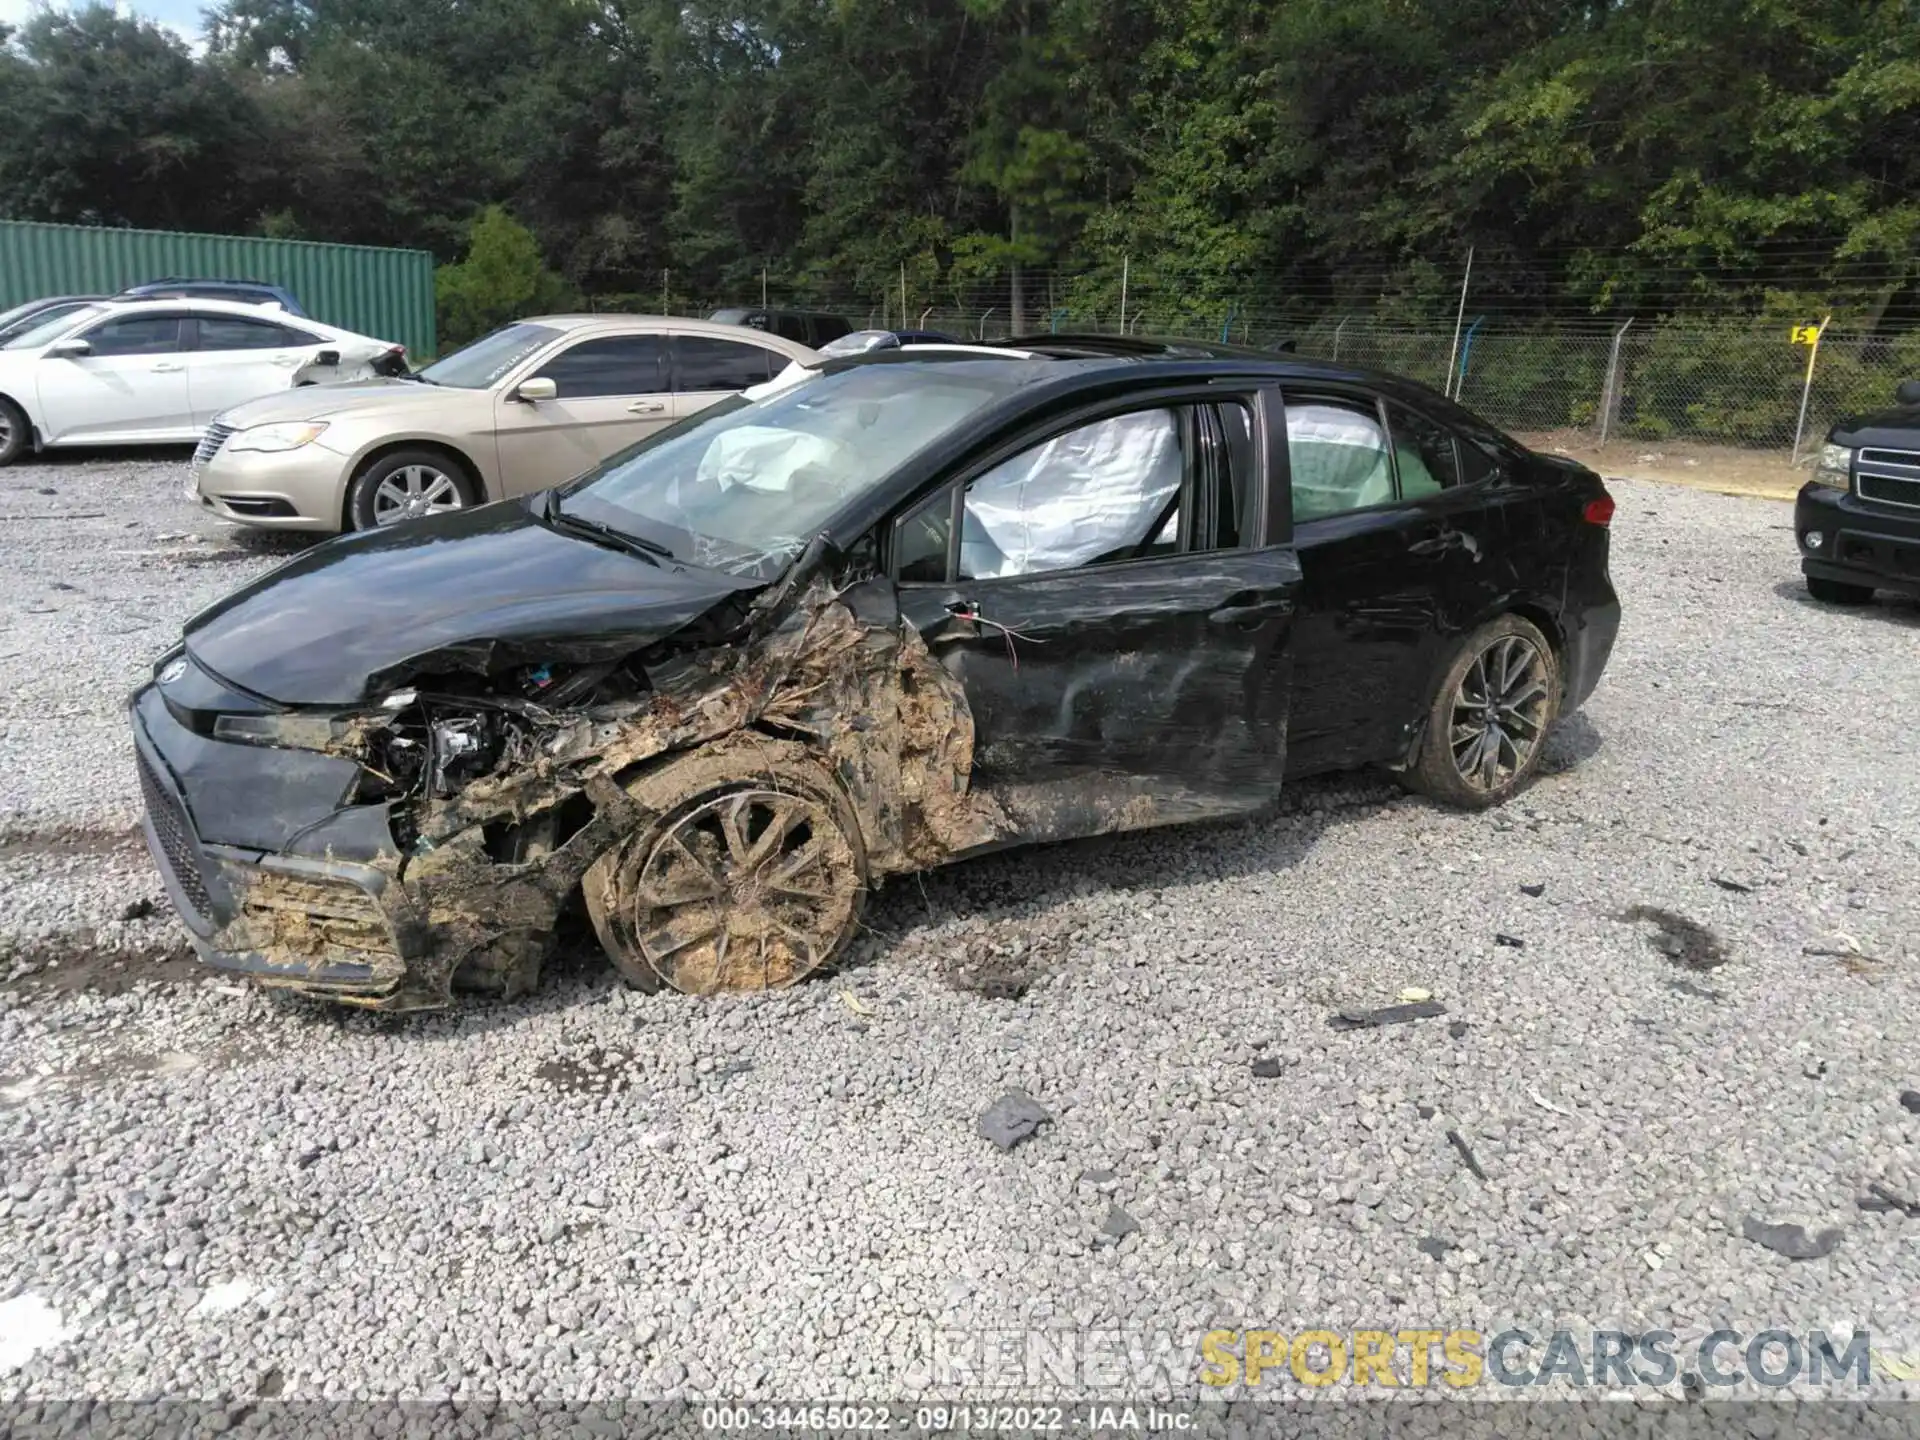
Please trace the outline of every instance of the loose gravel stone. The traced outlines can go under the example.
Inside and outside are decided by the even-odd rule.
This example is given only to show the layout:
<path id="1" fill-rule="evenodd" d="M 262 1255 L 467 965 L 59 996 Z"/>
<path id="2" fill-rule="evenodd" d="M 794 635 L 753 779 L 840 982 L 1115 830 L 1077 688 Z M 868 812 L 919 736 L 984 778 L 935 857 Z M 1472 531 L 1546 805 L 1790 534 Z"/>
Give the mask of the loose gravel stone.
<path id="1" fill-rule="evenodd" d="M 835 983 L 708 1002 L 628 992 L 594 954 L 564 955 L 535 997 L 401 1020 L 346 1012 L 206 975 L 167 912 L 123 921 L 131 901 L 162 894 L 137 836 L 138 795 L 121 704 L 191 613 L 292 550 L 210 523 L 181 498 L 182 462 L 123 457 L 27 463 L 0 472 L 0 518 L 15 517 L 0 587 L 0 1305 L 15 1327 L 0 1402 L 70 1396 L 443 1396 L 459 1403 L 671 1395 L 760 1400 L 1062 1393 L 1016 1364 L 1002 1387 L 942 1383 L 940 1335 L 1073 1330 L 1167 1337 L 1189 1395 L 1207 1329 L 1643 1327 L 1920 1334 L 1920 1229 L 1900 1212 L 1858 1209 L 1870 1186 L 1920 1196 L 1920 1118 L 1896 1103 L 1920 1053 L 1920 777 L 1907 762 L 1920 695 L 1920 606 L 1833 610 L 1804 597 L 1783 505 L 1621 483 L 1613 567 L 1627 610 L 1617 655 L 1597 695 L 1557 735 L 1540 782 L 1499 811 L 1442 811 L 1368 775 L 1301 784 L 1271 819 L 1133 835 L 982 859 L 888 887 L 846 965 L 870 1014 L 851 1017 Z M 1621 914 L 1642 905 L 1687 918 L 1720 940 L 1712 1000 L 1667 987 L 1677 963 Z M 1822 1261 L 1792 1262 L 1742 1238 L 1748 1214 L 1847 1228 Z M 1015 1088 L 1052 1114 L 1010 1162 L 974 1132 L 981 1111 Z M 1328 1014 L 1381 1008 L 1417 984 L 1472 1032 L 1424 1023 L 1333 1033 Z M 1117 1243 L 1099 1239 L 1110 1206 L 1141 1225 Z M 1468 1136 L 1488 1181 L 1468 1175 L 1446 1132 Z M 1801 953 L 1835 934 L 1857 942 L 1842 956 Z M 1250 1075 L 1252 1036 L 1280 1073 Z M 965 989 L 1017 962 L 1019 983 Z"/>

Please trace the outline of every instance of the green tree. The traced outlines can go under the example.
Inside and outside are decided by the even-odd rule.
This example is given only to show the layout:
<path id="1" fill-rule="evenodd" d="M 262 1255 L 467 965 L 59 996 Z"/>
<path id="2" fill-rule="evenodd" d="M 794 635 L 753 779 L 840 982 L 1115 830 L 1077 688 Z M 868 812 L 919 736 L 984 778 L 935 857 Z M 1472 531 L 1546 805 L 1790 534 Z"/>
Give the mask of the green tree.
<path id="1" fill-rule="evenodd" d="M 458 263 L 441 266 L 436 273 L 436 297 L 439 314 L 439 332 L 446 345 L 459 345 L 512 320 L 567 308 L 575 301 L 564 279 L 545 266 L 534 234 L 499 206 L 490 206 L 474 221 L 465 259 Z"/>
<path id="2" fill-rule="evenodd" d="M 35 13 L 0 56 L 0 108 L 8 120 L 0 130 L 0 213 L 27 219 L 204 230 L 243 229 L 258 212 L 244 178 L 258 137 L 259 119 L 242 86 L 220 67 L 198 63 L 177 36 L 155 25 L 96 3 L 71 12 L 51 10 Z"/>

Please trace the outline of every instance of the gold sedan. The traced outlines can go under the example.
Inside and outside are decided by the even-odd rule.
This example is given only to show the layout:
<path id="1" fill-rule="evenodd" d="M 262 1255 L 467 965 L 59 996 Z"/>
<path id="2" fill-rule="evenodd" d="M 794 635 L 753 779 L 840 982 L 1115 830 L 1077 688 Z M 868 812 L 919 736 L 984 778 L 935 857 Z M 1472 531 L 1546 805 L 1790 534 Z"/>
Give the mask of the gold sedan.
<path id="1" fill-rule="evenodd" d="M 803 345 L 759 330 L 687 319 L 606 315 L 531 318 L 505 326 L 408 377 L 297 388 L 245 403 L 214 417 L 194 454 L 189 496 L 221 518 L 253 526 L 326 533 L 374 527 L 548 488 L 572 478 L 661 428 L 818 355 Z"/>

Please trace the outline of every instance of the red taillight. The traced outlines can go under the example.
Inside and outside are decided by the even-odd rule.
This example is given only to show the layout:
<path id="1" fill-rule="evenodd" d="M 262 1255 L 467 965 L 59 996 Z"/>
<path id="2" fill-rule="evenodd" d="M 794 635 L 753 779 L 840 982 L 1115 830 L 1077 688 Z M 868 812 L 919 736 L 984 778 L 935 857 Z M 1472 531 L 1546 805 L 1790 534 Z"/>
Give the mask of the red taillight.
<path id="1" fill-rule="evenodd" d="M 1588 523 L 1604 527 L 1609 525 L 1615 511 L 1615 501 L 1609 496 L 1602 497 L 1588 502 L 1583 508 L 1582 517 Z"/>

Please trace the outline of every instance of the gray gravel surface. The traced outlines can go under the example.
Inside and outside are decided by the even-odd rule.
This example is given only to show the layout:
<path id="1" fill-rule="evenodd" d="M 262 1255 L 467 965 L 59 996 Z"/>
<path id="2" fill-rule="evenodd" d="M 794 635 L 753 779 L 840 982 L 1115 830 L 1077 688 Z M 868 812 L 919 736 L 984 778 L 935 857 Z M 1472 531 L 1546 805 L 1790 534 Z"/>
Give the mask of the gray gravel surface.
<path id="1" fill-rule="evenodd" d="M 1059 1392 L 1022 1353 L 986 1370 L 982 1333 L 1030 1331 L 1056 1360 L 1092 1332 L 1125 1332 L 1135 1359 L 1173 1347 L 1118 1390 L 1194 1390 L 1195 1340 L 1206 1329 L 1505 1328 L 1872 1331 L 1887 1355 L 1920 1357 L 1920 1219 L 1855 1207 L 1871 1183 L 1920 1199 L 1920 1121 L 1897 1097 L 1920 1082 L 1920 795 L 1911 719 L 1920 707 L 1920 608 L 1825 609 L 1801 593 L 1784 505 L 1621 483 L 1613 565 L 1628 617 L 1608 679 L 1555 741 L 1551 775 L 1498 813 L 1448 813 L 1366 777 L 1303 785 L 1275 820 L 1120 838 L 974 862 L 888 889 L 844 974 L 775 998 L 698 1001 L 630 994 L 591 956 L 563 963 L 536 998 L 404 1021 L 357 1015 L 200 976 L 169 917 L 120 918 L 161 891 L 133 835 L 138 799 L 119 705 L 191 611 L 287 554 L 200 519 L 179 495 L 185 466 L 175 457 L 29 464 L 0 474 L 11 556 L 0 582 L 0 894 L 0 1398 L 89 1395 L 911 1397 L 960 1389 Z M 976 1118 L 1010 1088 L 1027 1092 L 1052 1118 L 1008 1153 L 977 1133 Z M 1797 1262 L 1742 1237 L 1746 1219 L 1843 1231 L 1827 1257 Z M 1329 1016 L 1395 1004 L 1428 990 L 1446 1016 L 1343 1032 Z M 1702 939 L 1680 921 L 1709 929 L 1725 963 L 1693 970 Z M 1084 1368 L 1071 1389 L 1117 1388 Z"/>

